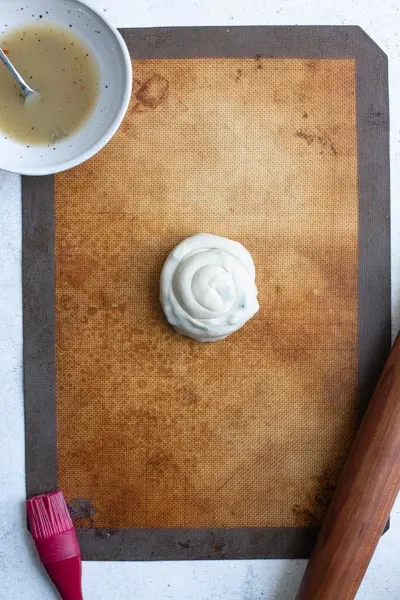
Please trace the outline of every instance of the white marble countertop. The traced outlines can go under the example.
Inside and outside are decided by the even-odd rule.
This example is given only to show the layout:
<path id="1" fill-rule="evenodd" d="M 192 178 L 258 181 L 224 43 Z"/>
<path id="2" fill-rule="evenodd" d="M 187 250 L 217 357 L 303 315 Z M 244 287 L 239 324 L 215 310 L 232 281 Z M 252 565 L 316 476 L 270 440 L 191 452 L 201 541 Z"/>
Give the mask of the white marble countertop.
<path id="1" fill-rule="evenodd" d="M 2 491 L 0 498 L 0 600 L 49 600 L 57 597 L 37 561 L 25 528 L 24 504 L 25 492 L 22 369 L 21 235 L 20 177 L 0 171 L 0 384 L 1 408 L 0 433 L 0 480 Z M 144 0 L 135 3 L 125 0 L 87 0 L 117 26 L 146 27 L 150 26 L 312 24 L 358 24 L 388 53 L 390 68 L 392 207 L 392 273 L 393 333 L 400 328 L 400 152 L 400 6 L 396 0 L 280 0 Z M 163 563 L 84 563 L 83 583 L 85 600 L 113 599 L 160 600 L 293 600 L 305 566 L 305 561 L 276 560 L 272 561 L 234 561 Z M 393 509 L 391 529 L 381 541 L 357 596 L 357 600 L 400 600 L 400 498 Z"/>

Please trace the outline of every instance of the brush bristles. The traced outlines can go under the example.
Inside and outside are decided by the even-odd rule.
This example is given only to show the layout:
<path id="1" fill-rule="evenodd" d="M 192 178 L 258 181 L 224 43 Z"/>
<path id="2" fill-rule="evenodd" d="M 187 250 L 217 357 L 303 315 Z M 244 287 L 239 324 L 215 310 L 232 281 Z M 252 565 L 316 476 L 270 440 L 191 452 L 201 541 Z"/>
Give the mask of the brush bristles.
<path id="1" fill-rule="evenodd" d="M 46 539 L 64 533 L 73 529 L 73 524 L 62 492 L 59 491 L 48 494 L 41 495 L 28 500 L 27 503 L 27 509 L 28 517 L 31 533 L 34 539 Z"/>

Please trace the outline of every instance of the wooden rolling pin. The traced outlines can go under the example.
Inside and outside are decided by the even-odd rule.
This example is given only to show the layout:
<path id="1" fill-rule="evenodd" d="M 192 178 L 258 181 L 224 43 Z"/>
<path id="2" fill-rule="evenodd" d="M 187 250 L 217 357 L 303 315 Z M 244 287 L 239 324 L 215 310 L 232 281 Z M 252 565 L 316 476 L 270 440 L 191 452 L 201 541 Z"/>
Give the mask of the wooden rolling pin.
<path id="1" fill-rule="evenodd" d="M 350 600 L 354 598 L 385 526 L 400 487 L 400 333 L 392 349 L 364 418 L 348 460 L 345 466 L 307 567 L 296 600 Z"/>

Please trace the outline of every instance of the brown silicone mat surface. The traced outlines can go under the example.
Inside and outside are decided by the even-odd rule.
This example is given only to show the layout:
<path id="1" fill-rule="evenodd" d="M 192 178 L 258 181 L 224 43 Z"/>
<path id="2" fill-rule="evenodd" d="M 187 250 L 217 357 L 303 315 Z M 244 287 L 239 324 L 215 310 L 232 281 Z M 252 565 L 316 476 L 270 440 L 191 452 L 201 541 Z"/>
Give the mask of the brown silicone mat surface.
<path id="1" fill-rule="evenodd" d="M 29 492 L 54 480 L 67 496 L 86 558 L 180 558 L 278 556 L 307 556 L 355 434 L 357 422 L 390 343 L 389 246 L 383 245 L 375 258 L 378 241 L 374 218 L 387 240 L 388 167 L 371 174 L 363 170 L 368 143 L 382 143 L 371 152 L 375 169 L 387 152 L 387 90 L 360 87 L 360 46 L 373 50 L 379 77 L 386 79 L 386 59 L 357 28 L 318 28 L 280 28 L 275 51 L 251 47 L 263 31 L 264 47 L 279 28 L 235 30 L 169 30 L 124 32 L 133 57 L 134 87 L 130 109 L 117 135 L 101 153 L 80 167 L 48 179 L 25 181 L 24 207 L 34 200 L 51 204 L 44 216 L 50 243 L 46 248 L 47 264 L 32 263 L 51 280 L 46 289 L 52 309 L 47 326 L 53 362 L 48 383 L 52 400 L 47 434 L 35 431 L 36 458 L 47 464 L 47 479 L 41 485 L 27 466 Z M 241 241 L 254 257 L 261 310 L 249 324 L 222 343 L 200 344 L 176 335 L 164 319 L 158 300 L 160 271 L 167 254 L 183 237 L 206 231 Z M 368 176 L 380 190 L 366 212 L 368 193 L 362 190 Z M 304 31 L 303 47 L 294 48 L 299 29 Z M 371 362 L 372 343 L 385 342 Z M 362 298 L 369 284 L 375 305 Z M 33 261 L 25 242 L 25 270 Z M 27 426 L 27 456 L 33 435 Z M 352 37 L 357 49 L 344 52 Z M 364 109 L 372 122 L 359 121 Z M 206 44 L 207 33 L 220 50 Z M 382 314 L 372 314 L 379 304 Z"/>

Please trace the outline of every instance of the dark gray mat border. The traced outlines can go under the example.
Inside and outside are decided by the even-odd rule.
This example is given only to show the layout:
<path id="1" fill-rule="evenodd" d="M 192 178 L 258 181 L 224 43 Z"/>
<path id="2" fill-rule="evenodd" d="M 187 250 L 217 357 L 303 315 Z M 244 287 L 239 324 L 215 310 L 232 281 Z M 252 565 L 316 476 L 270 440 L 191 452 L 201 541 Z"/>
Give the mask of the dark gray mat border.
<path id="1" fill-rule="evenodd" d="M 57 450 L 55 344 L 55 299 L 54 224 L 54 177 L 25 177 L 22 180 L 22 276 L 23 300 L 23 369 L 24 377 L 26 490 L 28 497 L 56 489 L 57 485 Z"/>
<path id="2" fill-rule="evenodd" d="M 133 58 L 265 57 L 276 58 L 354 58 L 356 62 L 359 199 L 359 300 L 359 354 L 359 415 L 361 419 L 391 347 L 389 128 L 388 83 L 387 56 L 359 27 L 303 26 L 262 27 L 224 27 L 145 29 L 123 29 L 122 34 Z M 27 497 L 57 488 L 57 447 L 55 379 L 54 182 L 53 177 L 24 177 L 22 187 L 23 219 L 24 386 L 25 394 L 26 460 L 26 479 Z M 308 558 L 317 534 L 317 527 L 298 528 L 172 529 L 79 529 L 78 534 L 83 556 L 87 560 L 150 560 L 270 558 Z"/>

